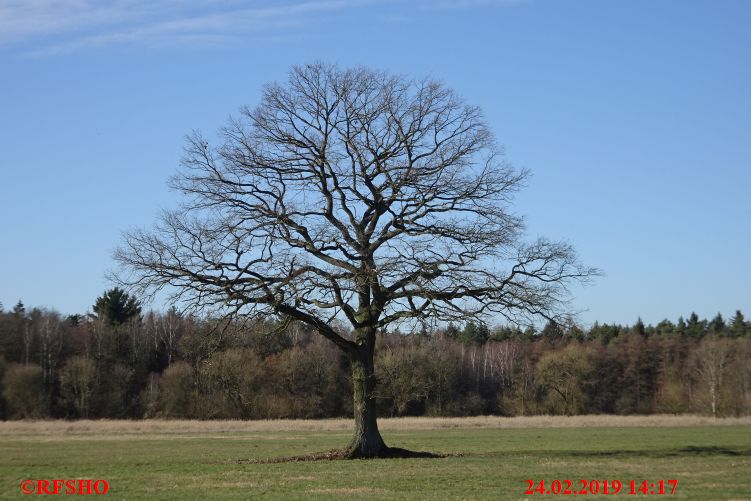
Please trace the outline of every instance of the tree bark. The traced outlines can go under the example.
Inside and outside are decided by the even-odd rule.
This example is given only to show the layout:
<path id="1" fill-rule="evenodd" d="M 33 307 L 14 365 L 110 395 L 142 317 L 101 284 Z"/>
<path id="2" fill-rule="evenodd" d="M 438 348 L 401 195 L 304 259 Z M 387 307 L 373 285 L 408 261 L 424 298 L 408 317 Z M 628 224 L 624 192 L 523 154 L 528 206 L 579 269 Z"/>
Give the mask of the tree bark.
<path id="1" fill-rule="evenodd" d="M 354 434 L 348 448 L 348 452 L 351 457 L 376 457 L 384 455 L 389 451 L 379 432 L 377 422 L 375 389 L 377 384 L 374 368 L 373 345 L 365 345 L 349 353 L 351 365 L 354 395 L 354 417 L 355 425 Z"/>

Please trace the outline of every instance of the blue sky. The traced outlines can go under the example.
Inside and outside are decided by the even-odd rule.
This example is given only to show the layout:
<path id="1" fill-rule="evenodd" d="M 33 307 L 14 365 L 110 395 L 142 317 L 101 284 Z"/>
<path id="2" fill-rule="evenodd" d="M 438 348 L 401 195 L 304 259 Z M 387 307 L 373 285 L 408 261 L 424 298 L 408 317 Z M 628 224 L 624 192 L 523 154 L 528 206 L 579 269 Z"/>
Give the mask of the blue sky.
<path id="1" fill-rule="evenodd" d="M 170 207 L 176 201 L 165 182 L 178 166 L 185 135 L 195 128 L 211 134 L 242 106 L 257 104 L 263 84 L 285 79 L 289 66 L 319 60 L 347 66 L 363 65 L 413 76 L 437 77 L 483 109 L 510 162 L 534 171 L 528 187 L 517 197 L 517 210 L 527 216 L 529 238 L 543 235 L 573 243 L 584 262 L 606 272 L 591 287 L 572 290 L 581 321 L 633 323 L 639 316 L 651 324 L 695 311 L 701 316 L 730 315 L 738 308 L 751 317 L 751 65 L 751 3 L 744 0 L 443 0 L 283 1 L 3 0 L 0 4 L 0 210 L 0 301 L 9 309 L 20 297 L 27 305 L 52 307 L 66 313 L 85 312 L 109 284 L 104 277 L 123 230 L 152 224 L 160 207 Z"/>

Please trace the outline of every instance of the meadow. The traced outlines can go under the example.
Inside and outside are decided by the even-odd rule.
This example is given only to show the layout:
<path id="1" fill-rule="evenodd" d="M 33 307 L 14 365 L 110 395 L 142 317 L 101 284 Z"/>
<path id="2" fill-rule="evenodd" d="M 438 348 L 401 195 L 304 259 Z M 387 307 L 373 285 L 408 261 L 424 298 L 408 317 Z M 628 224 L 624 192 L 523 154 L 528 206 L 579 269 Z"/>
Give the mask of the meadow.
<path id="1" fill-rule="evenodd" d="M 131 499 L 552 499 L 579 497 L 582 495 L 525 494 L 529 478 L 537 485 L 541 479 L 549 491 L 553 480 L 572 480 L 572 492 L 581 490 L 581 480 L 622 481 L 621 494 L 587 494 L 588 498 L 617 499 L 653 498 L 751 500 L 751 418 L 715 419 L 692 416 L 597 416 L 561 417 L 542 416 L 525 418 L 418 418 L 382 419 L 380 426 L 388 445 L 447 454 L 441 459 L 395 459 L 258 463 L 264 459 L 313 453 L 344 446 L 350 437 L 351 421 L 341 419 L 313 421 L 30 421 L 0 422 L 0 499 L 24 498 L 19 485 L 26 479 L 105 479 L 110 486 L 106 498 Z M 632 478 L 638 488 L 644 479 L 656 484 L 665 479 L 667 494 L 628 494 Z M 674 495 L 670 495 L 669 478 L 678 481 Z"/>

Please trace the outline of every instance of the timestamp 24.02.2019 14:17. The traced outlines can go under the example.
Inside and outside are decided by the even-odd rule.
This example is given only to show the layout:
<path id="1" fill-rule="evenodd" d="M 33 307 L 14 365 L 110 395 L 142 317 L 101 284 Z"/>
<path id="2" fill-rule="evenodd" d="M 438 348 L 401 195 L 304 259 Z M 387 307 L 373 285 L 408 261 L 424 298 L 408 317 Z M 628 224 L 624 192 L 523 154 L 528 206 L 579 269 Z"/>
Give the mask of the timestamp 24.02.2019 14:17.
<path id="1" fill-rule="evenodd" d="M 652 482 L 648 480 L 631 480 L 627 481 L 615 480 L 589 480 L 581 479 L 577 481 L 566 479 L 554 479 L 548 483 L 544 480 L 537 481 L 530 479 L 525 479 L 528 486 L 525 492 L 526 495 L 542 494 L 565 495 L 600 495 L 619 494 L 642 495 L 674 495 L 679 480 L 671 479 Z"/>

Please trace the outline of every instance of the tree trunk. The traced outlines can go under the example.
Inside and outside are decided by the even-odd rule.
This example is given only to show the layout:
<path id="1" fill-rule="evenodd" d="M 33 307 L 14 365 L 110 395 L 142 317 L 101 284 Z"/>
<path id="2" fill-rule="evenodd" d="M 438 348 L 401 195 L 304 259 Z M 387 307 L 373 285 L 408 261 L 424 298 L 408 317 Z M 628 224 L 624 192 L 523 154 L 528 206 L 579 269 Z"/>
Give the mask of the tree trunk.
<path id="1" fill-rule="evenodd" d="M 364 346 L 350 353 L 349 357 L 351 362 L 354 394 L 354 416 L 355 426 L 353 438 L 348 447 L 350 457 L 376 457 L 384 455 L 389 451 L 381 436 L 377 424 L 375 391 L 376 383 L 376 377 L 374 372 L 373 347 Z"/>

